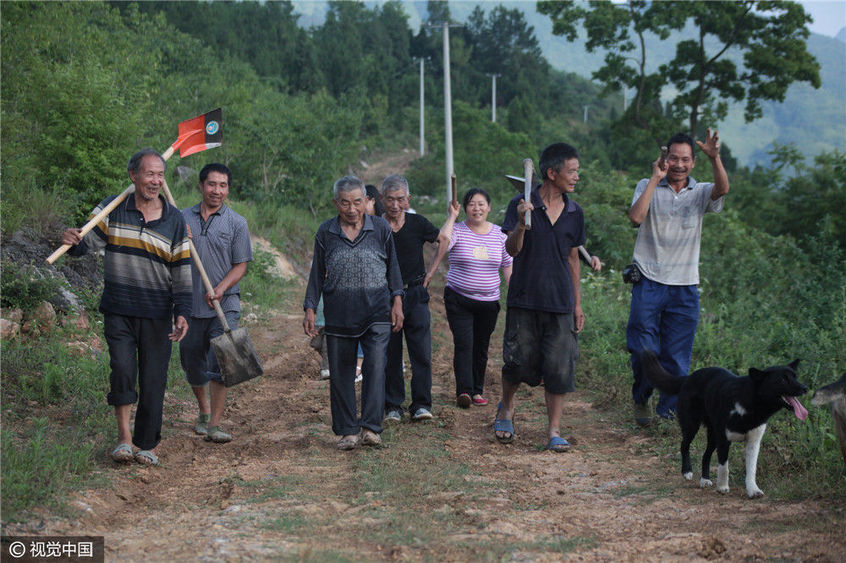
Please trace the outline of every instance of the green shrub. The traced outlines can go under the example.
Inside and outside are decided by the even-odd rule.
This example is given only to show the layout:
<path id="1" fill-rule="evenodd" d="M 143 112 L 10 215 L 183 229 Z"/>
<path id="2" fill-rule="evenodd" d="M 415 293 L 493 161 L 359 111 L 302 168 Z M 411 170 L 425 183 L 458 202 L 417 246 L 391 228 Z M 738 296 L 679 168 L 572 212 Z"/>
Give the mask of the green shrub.
<path id="1" fill-rule="evenodd" d="M 63 283 L 60 279 L 44 277 L 36 268 L 30 265 L 20 265 L 10 261 L 4 261 L 2 265 L 2 274 L 0 274 L 0 285 L 2 285 L 2 293 L 0 293 L 0 302 L 3 308 L 19 308 L 25 312 L 32 311 L 40 303 L 52 297 Z"/>

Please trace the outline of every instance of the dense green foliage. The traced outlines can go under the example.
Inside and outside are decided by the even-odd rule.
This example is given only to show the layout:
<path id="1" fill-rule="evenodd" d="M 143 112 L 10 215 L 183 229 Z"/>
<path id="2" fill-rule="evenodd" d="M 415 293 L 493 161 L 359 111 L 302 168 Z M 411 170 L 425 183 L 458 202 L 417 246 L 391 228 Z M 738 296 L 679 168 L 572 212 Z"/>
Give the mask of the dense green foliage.
<path id="1" fill-rule="evenodd" d="M 414 35 L 399 4 L 333 3 L 324 24 L 308 31 L 296 27 L 296 16 L 286 2 L 61 3 L 5 2 L 2 11 L 2 105 L 3 235 L 26 224 L 56 239 L 61 224 L 77 224 L 99 200 L 122 189 L 129 182 L 123 167 L 130 153 L 145 145 L 162 150 L 175 140 L 177 122 L 219 106 L 223 108 L 224 146 L 175 162 L 197 170 L 208 161 L 224 161 L 233 171 L 233 204 L 256 232 L 301 263 L 306 263 L 317 223 L 332 214 L 329 198 L 332 181 L 376 151 L 417 147 L 417 56 L 426 59 L 426 157 L 415 160 L 407 174 L 415 194 L 432 196 L 413 205 L 436 222 L 443 218 L 444 157 L 440 29 L 424 26 Z M 618 272 L 630 259 L 635 233 L 625 217 L 636 181 L 649 173 L 657 140 L 682 127 L 678 116 L 651 99 L 641 109 L 653 129 L 640 129 L 630 114 L 616 115 L 597 85 L 552 69 L 541 56 L 532 29 L 516 9 L 475 10 L 464 28 L 452 29 L 453 121 L 455 164 L 460 190 L 479 185 L 492 192 L 494 222 L 515 192 L 502 175 L 521 174 L 521 161 L 551 142 L 566 140 L 581 152 L 581 180 L 574 197 L 586 211 L 589 249 L 607 263 L 602 274 L 584 273 L 584 307 L 589 321 L 581 341 L 580 385 L 597 391 L 615 408 L 628 409 L 629 371 L 624 336 L 629 297 Z M 732 186 L 723 214 L 706 218 L 702 252 L 702 317 L 694 351 L 694 366 L 722 364 L 739 372 L 801 357 L 800 378 L 812 388 L 834 379 L 846 366 L 846 156 L 840 151 L 820 152 L 812 166 L 804 164 L 794 146 L 776 146 L 772 168 L 738 169 L 723 146 Z M 3 456 L 4 507 L 14 493 L 15 510 L 45 501 L 43 496 L 25 496 L 63 472 L 84 475 L 110 426 L 101 386 L 108 368 L 104 356 L 76 356 L 58 343 L 67 334 L 53 334 L 35 343 L 3 344 Z M 813 493 L 833 488 L 844 479 L 825 410 L 812 409 L 812 418 L 802 426 L 779 416 L 764 447 L 794 453 L 781 472 L 761 471 L 772 479 L 804 481 Z M 259 307 L 291 299 L 292 288 L 265 274 L 269 256 L 261 254 L 242 286 Z M 42 289 L 30 276 L 3 265 L 3 308 L 20 303 Z M 70 400 L 69 430 L 53 433 L 31 422 L 33 402 L 40 408 L 54 407 Z M 496 123 L 490 122 L 490 74 L 506 72 L 521 79 L 500 82 Z M 194 200 L 195 175 L 180 184 L 169 169 L 168 175 L 183 206 Z M 56 457 L 45 476 L 23 472 L 45 452 Z M 433 3 L 429 22 L 449 20 L 449 5 Z M 712 174 L 706 158 L 700 158 L 693 176 L 705 181 Z M 592 119 L 584 124 L 580 108 L 590 102 Z M 7 484 L 33 480 L 20 493 Z M 63 442 L 87 444 L 65 452 Z M 727 139 L 728 144 L 747 143 L 750 139 Z"/>

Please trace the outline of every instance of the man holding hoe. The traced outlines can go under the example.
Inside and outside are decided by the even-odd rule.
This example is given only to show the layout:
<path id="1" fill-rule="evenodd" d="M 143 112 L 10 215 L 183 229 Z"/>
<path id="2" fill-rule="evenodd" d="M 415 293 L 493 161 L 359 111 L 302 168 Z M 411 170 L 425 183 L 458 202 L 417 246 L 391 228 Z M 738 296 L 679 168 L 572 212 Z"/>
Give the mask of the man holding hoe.
<path id="1" fill-rule="evenodd" d="M 200 203 L 182 210 L 198 255 L 214 288 L 214 295 L 210 296 L 205 289 L 199 273 L 193 265 L 193 299 L 191 315 L 191 331 L 180 344 L 181 365 L 198 402 L 199 414 L 194 430 L 208 441 L 222 443 L 231 441 L 232 436 L 221 429 L 220 423 L 226 400 L 226 390 L 218 361 L 211 347 L 211 340 L 225 333 L 211 299 L 219 301 L 230 329 L 237 329 L 240 316 L 240 293 L 239 282 L 245 274 L 252 255 L 249 229 L 245 219 L 225 204 L 231 181 L 231 172 L 224 164 L 212 163 L 206 165 L 199 173 L 199 188 L 202 199 Z"/>
<path id="2" fill-rule="evenodd" d="M 503 444 L 514 440 L 515 393 L 521 383 L 536 386 L 543 382 L 548 416 L 548 449 L 555 452 L 567 451 L 571 445 L 559 434 L 565 393 L 575 391 L 574 373 L 578 350 L 576 334 L 583 329 L 585 318 L 581 308 L 579 246 L 585 243 L 584 215 L 580 206 L 566 196 L 574 191 L 579 178 L 579 155 L 575 148 L 565 143 L 555 143 L 544 149 L 539 160 L 539 169 L 544 183 L 530 192 L 530 201 L 524 201 L 523 194 L 514 197 L 509 204 L 501 230 L 507 234 L 505 249 L 514 259 L 507 297 L 506 327 L 503 344 L 502 397 L 494 423 L 495 436 Z M 525 218 L 527 211 L 530 215 L 531 230 Z"/>
<path id="3" fill-rule="evenodd" d="M 191 312 L 191 272 L 189 248 L 185 221 L 179 210 L 168 203 L 161 193 L 165 180 L 165 160 L 154 149 L 144 149 L 131 156 L 128 165 L 129 177 L 135 187 L 134 194 L 129 196 L 83 237 L 79 228 L 69 228 L 63 233 L 62 243 L 71 246 L 70 255 L 81 256 L 90 249 L 97 251 L 104 249 L 104 287 L 99 308 L 104 315 L 104 334 L 109 348 L 111 372 L 107 403 L 113 406 L 118 428 L 118 444 L 110 456 L 117 462 L 135 461 L 147 465 L 158 465 L 158 459 L 153 451 L 161 439 L 162 412 L 172 341 L 182 341 L 188 330 L 187 319 Z M 117 196 L 111 196 L 99 203 L 92 216 L 108 205 Z M 131 405 L 137 402 L 134 431 L 130 432 Z M 133 445 L 140 449 L 134 454 Z"/>

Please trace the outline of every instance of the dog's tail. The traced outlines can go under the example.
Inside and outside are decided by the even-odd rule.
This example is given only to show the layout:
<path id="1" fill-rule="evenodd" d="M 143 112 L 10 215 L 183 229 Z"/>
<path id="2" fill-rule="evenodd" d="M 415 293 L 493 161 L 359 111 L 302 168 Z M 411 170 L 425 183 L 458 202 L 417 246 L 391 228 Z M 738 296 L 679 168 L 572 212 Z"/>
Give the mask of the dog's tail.
<path id="1" fill-rule="evenodd" d="M 675 376 L 669 373 L 660 363 L 657 355 L 651 350 L 646 349 L 641 352 L 640 357 L 642 371 L 652 385 L 664 393 L 674 395 L 678 394 L 684 381 L 684 377 Z"/>

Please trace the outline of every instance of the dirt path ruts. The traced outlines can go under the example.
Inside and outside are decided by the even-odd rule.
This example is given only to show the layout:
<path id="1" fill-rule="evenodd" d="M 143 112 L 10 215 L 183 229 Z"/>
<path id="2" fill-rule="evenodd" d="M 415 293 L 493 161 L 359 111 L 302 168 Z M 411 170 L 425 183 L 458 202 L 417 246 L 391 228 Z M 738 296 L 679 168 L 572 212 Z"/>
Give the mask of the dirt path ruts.
<path id="1" fill-rule="evenodd" d="M 845 552 L 844 507 L 822 501 L 789 502 L 770 499 L 747 500 L 738 485 L 726 496 L 685 483 L 674 467 L 651 452 L 649 436 L 594 407 L 582 391 L 567 397 L 564 434 L 575 446 L 567 455 L 543 451 L 545 414 L 541 391 L 521 392 L 515 422 L 519 439 L 509 446 L 498 445 L 492 435 L 493 406 L 463 410 L 454 407 L 449 339 L 439 290 L 432 295 L 434 347 L 434 423 L 423 425 L 402 424 L 385 432 L 386 449 L 337 453 L 330 425 L 328 382 L 317 379 L 318 359 L 302 334 L 300 315 L 295 309 L 248 328 L 265 365 L 267 375 L 232 389 L 224 423 L 236 437 L 231 444 L 213 445 L 192 434 L 193 404 L 169 405 L 170 411 L 182 409 L 182 417 L 166 421 L 165 437 L 159 448 L 161 467 L 118 466 L 103 456 L 99 469 L 113 480 L 113 485 L 80 493 L 72 504 L 80 513 L 70 519 L 50 518 L 38 527 L 38 534 L 105 535 L 107 560 L 191 561 L 307 559 L 328 560 L 436 559 L 617 560 L 765 559 L 839 561 Z M 396 463 L 410 466 L 406 481 L 435 479 L 427 490 L 409 482 L 379 483 L 373 463 Z M 498 375 L 501 354 L 498 333 L 493 337 L 487 394 L 494 401 L 499 395 Z M 467 468 L 458 485 L 437 481 L 457 478 L 455 474 L 432 475 L 442 467 Z M 404 489 L 426 491 L 417 498 L 403 498 Z M 7 533 L 26 532 L 24 525 L 7 527 Z M 397 491 L 396 496 L 385 496 L 385 488 Z M 423 458 L 434 452 L 441 458 Z"/>

